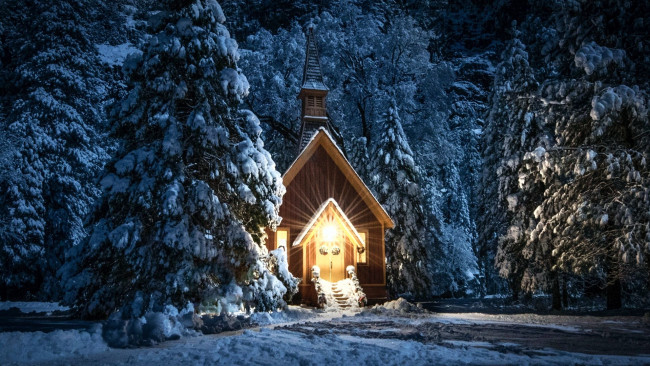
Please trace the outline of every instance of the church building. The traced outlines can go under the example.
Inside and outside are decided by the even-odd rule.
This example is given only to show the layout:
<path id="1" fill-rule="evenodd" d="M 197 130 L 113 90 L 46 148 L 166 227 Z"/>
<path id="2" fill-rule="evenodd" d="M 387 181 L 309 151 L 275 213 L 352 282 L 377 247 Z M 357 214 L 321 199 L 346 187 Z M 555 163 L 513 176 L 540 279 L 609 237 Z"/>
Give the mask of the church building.
<path id="1" fill-rule="evenodd" d="M 287 190 L 280 208 L 282 222 L 275 232 L 268 231 L 267 248 L 273 250 L 282 247 L 286 248 L 289 270 L 294 276 L 300 279 L 298 301 L 312 305 L 318 305 L 319 296 L 312 272 L 316 269 L 322 283 L 331 284 L 327 289 L 335 289 L 337 283 L 355 275 L 370 303 L 384 302 L 387 297 L 386 287 L 385 230 L 392 228 L 394 223 L 353 168 L 332 137 L 332 130 L 328 117 L 326 100 L 329 89 L 324 82 L 313 30 L 309 28 L 307 35 L 306 58 L 303 75 L 302 88 L 298 97 L 302 101 L 300 138 L 298 155 L 283 176 L 283 182 Z"/>

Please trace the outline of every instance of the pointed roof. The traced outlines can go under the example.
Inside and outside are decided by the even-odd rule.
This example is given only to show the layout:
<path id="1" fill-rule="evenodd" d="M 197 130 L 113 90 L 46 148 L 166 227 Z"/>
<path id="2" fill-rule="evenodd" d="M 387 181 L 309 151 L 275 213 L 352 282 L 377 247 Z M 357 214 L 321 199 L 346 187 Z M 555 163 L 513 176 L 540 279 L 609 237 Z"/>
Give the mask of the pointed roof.
<path id="1" fill-rule="evenodd" d="M 338 147 L 329 133 L 326 129 L 321 127 L 313 136 L 307 145 L 302 151 L 283 175 L 283 184 L 287 187 L 319 147 L 323 147 L 326 152 L 332 159 L 336 165 L 342 172 L 352 186 L 378 220 L 382 223 L 386 229 L 390 229 L 394 227 L 394 223 L 382 206 L 351 165 L 342 152 Z"/>
<path id="2" fill-rule="evenodd" d="M 310 26 L 307 32 L 306 53 L 306 59 L 303 74 L 302 89 L 319 90 L 329 90 L 329 88 L 324 84 L 322 71 L 318 53 L 318 49 L 313 31 L 313 27 Z"/>
<path id="3" fill-rule="evenodd" d="M 365 244 L 360 235 L 338 204 L 333 198 L 329 198 L 322 204 L 294 241 L 292 246 L 300 245 L 305 239 L 309 240 L 315 233 L 314 227 L 322 222 L 326 219 L 325 215 L 328 213 L 332 213 L 333 219 L 344 229 L 344 233 L 350 238 L 355 245 L 365 247 Z"/>

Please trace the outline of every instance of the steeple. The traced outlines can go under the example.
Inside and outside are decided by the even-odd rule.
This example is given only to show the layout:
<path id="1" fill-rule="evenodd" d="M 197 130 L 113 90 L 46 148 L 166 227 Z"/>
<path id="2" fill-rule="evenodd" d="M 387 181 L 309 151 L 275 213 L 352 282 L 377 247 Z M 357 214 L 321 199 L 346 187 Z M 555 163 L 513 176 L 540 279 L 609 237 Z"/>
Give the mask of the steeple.
<path id="1" fill-rule="evenodd" d="M 311 26 L 307 31 L 306 54 L 306 58 L 303 75 L 302 85 L 302 89 L 317 90 L 329 91 L 328 87 L 324 84 L 322 72 L 318 53 L 318 49 L 314 35 L 313 29 Z"/>
<path id="2" fill-rule="evenodd" d="M 301 90 L 298 98 L 302 100 L 301 121 L 301 128 L 299 146 L 299 153 L 303 150 L 315 132 L 322 127 L 330 131 L 326 108 L 326 99 L 329 89 L 324 83 L 316 42 L 314 35 L 313 28 L 309 27 L 307 31 L 306 56 Z"/>

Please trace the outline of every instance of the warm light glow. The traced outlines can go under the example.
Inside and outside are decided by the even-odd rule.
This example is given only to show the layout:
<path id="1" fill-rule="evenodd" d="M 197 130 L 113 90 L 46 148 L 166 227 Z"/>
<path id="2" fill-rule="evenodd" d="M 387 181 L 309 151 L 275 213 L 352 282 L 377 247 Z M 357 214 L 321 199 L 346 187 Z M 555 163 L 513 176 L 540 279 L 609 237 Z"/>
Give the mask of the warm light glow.
<path id="1" fill-rule="evenodd" d="M 284 247 L 286 249 L 287 246 L 288 234 L 287 230 L 284 230 L 278 229 L 276 233 L 276 248 Z"/>
<path id="2" fill-rule="evenodd" d="M 335 226 L 331 224 L 330 224 L 323 227 L 322 234 L 323 240 L 326 242 L 331 242 L 335 241 L 337 234 L 337 230 Z"/>

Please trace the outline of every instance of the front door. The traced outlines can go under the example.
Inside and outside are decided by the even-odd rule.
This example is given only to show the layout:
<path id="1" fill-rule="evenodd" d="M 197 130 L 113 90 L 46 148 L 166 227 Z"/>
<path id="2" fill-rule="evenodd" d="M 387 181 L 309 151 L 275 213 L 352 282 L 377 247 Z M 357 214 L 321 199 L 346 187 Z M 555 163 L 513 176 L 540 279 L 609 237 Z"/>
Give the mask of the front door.
<path id="1" fill-rule="evenodd" d="M 328 243 L 321 243 L 316 249 L 316 264 L 320 269 L 321 273 L 319 277 L 330 282 L 334 282 L 345 279 L 344 243 L 340 241 L 335 241 Z"/>

